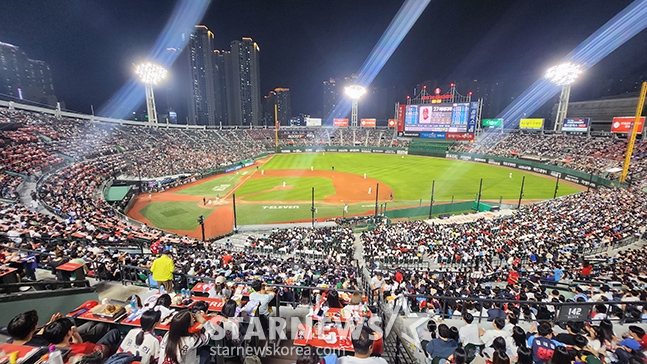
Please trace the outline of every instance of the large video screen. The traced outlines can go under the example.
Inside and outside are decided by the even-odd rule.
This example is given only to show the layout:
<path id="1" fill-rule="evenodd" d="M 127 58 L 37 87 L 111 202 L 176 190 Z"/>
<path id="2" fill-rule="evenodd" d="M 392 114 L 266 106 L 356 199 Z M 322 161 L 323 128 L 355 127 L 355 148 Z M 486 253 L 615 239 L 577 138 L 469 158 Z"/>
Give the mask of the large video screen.
<path id="1" fill-rule="evenodd" d="M 405 115 L 405 131 L 412 132 L 451 132 L 464 133 L 468 131 L 468 126 L 470 119 L 470 103 L 455 103 L 453 104 L 407 105 Z"/>
<path id="2" fill-rule="evenodd" d="M 589 126 L 589 118 L 568 118 L 564 120 L 563 125 L 561 130 L 568 132 L 582 132 L 587 133 Z"/>

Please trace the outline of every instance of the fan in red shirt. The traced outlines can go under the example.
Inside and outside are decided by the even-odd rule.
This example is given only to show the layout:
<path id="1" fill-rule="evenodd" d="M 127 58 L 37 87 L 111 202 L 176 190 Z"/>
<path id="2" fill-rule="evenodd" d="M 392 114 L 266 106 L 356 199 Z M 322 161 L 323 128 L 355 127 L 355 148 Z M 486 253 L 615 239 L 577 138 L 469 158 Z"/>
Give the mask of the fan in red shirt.
<path id="1" fill-rule="evenodd" d="M 511 270 L 508 275 L 507 282 L 511 285 L 516 285 L 518 282 L 519 278 L 519 274 L 517 271 L 513 270 Z"/>
<path id="2" fill-rule="evenodd" d="M 397 283 L 401 283 L 403 280 L 403 274 L 398 270 L 395 274 L 395 280 Z"/>
<path id="3" fill-rule="evenodd" d="M 159 240 L 151 244 L 150 248 L 151 252 L 155 255 L 157 255 L 161 253 L 163 249 L 162 245 Z"/>
<path id="4" fill-rule="evenodd" d="M 84 342 L 80 336 L 76 327 L 72 325 L 72 321 L 66 318 L 62 318 L 52 322 L 46 326 L 43 332 L 43 337 L 56 347 L 63 348 L 68 348 L 72 351 L 71 355 L 84 355 L 99 351 L 103 352 L 103 357 L 106 358 L 115 353 L 119 345 L 121 338 L 118 329 L 112 329 L 107 333 L 96 343 Z"/>

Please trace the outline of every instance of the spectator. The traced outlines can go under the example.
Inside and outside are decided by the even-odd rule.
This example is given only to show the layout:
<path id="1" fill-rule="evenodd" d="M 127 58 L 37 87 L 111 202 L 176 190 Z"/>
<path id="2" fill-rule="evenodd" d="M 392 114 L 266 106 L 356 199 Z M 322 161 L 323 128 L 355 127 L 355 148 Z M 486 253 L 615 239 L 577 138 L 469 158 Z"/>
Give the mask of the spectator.
<path id="1" fill-rule="evenodd" d="M 251 289 L 252 287 L 253 291 L 249 296 L 250 301 L 258 302 L 258 312 L 260 321 L 264 332 L 268 332 L 269 328 L 269 319 L 270 313 L 269 308 L 269 304 L 275 296 L 273 291 L 268 290 L 267 285 L 258 280 L 252 282 Z"/>
<path id="2" fill-rule="evenodd" d="M 460 341 L 463 347 L 470 344 L 478 346 L 482 344 L 480 333 L 480 329 L 477 323 L 473 323 L 474 318 L 473 315 L 468 312 L 463 315 L 463 319 L 466 324 L 459 329 L 459 333 Z"/>
<path id="3" fill-rule="evenodd" d="M 551 340 L 553 333 L 551 325 L 547 322 L 541 322 L 537 328 L 537 334 L 529 338 L 529 342 L 533 355 L 533 362 L 536 364 L 546 364 L 550 362 L 556 347 L 555 343 Z"/>
<path id="4" fill-rule="evenodd" d="M 338 359 L 338 364 L 387 364 L 387 361 L 383 358 L 371 356 L 374 347 L 375 333 L 369 326 L 362 326 L 361 331 L 357 334 L 353 333 L 352 343 L 354 352 L 354 356 L 343 356 Z"/>
<path id="5" fill-rule="evenodd" d="M 508 341 L 511 336 L 508 331 L 504 330 L 505 322 L 502 318 L 496 318 L 493 322 L 493 330 L 486 330 L 480 329 L 481 336 L 481 340 L 486 347 L 490 347 L 494 341 L 497 337 L 501 337 Z"/>
<path id="6" fill-rule="evenodd" d="M 155 259 L 150 269 L 152 273 L 154 279 L 158 284 L 161 288 L 163 286 L 169 293 L 173 292 L 173 274 L 175 270 L 175 266 L 173 261 L 170 256 L 170 252 L 167 250 L 163 251 L 161 256 Z"/>
<path id="7" fill-rule="evenodd" d="M 149 310 L 144 312 L 140 318 L 141 328 L 130 330 L 119 347 L 118 352 L 130 353 L 142 364 L 156 363 L 159 358 L 160 344 L 161 338 L 154 334 L 154 330 L 161 320 L 161 312 Z"/>
<path id="8" fill-rule="evenodd" d="M 49 341 L 48 341 L 40 335 L 37 335 L 38 327 L 38 314 L 34 309 L 20 314 L 15 317 L 8 323 L 7 330 L 10 337 L 7 343 L 11 343 L 15 345 L 23 345 L 40 347 L 48 345 Z M 60 314 L 52 316 L 51 322 L 61 318 Z"/>
<path id="9" fill-rule="evenodd" d="M 208 345 L 212 335 L 216 332 L 211 323 L 204 318 L 201 313 L 193 314 L 189 311 L 183 311 L 174 316 L 171 321 L 168 333 L 163 337 L 160 347 L 160 363 L 189 364 L 207 364 L 210 360 L 210 355 Z M 197 332 L 192 332 L 196 329 L 200 330 Z"/>
<path id="10" fill-rule="evenodd" d="M 84 342 L 76 328 L 68 318 L 60 318 L 47 325 L 43 332 L 43 337 L 56 347 L 63 348 L 67 348 L 71 349 L 71 355 L 83 355 L 98 351 L 102 352 L 104 358 L 111 356 L 117 349 L 121 339 L 118 329 L 112 329 L 95 344 L 90 342 Z"/>
<path id="11" fill-rule="evenodd" d="M 439 338 L 433 339 L 428 343 L 426 347 L 426 351 L 432 359 L 437 357 L 447 359 L 454 351 L 458 345 L 456 341 L 450 338 L 450 328 L 445 324 L 439 324 L 438 327 L 438 334 Z"/>

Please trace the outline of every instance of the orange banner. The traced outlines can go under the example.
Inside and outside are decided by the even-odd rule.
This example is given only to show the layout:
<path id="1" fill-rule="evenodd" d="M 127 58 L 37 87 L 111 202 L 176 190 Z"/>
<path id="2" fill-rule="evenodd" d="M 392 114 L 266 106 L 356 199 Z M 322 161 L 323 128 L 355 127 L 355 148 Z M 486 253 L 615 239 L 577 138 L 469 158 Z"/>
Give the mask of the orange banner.
<path id="1" fill-rule="evenodd" d="M 616 133 L 631 133 L 631 129 L 633 124 L 635 120 L 635 117 L 614 117 L 612 124 L 611 132 Z M 642 133 L 643 129 L 643 126 L 645 122 L 645 117 L 640 117 L 639 121 L 637 133 Z"/>
<path id="2" fill-rule="evenodd" d="M 391 128 L 395 128 L 397 125 L 397 119 L 388 119 L 388 127 Z"/>
<path id="3" fill-rule="evenodd" d="M 348 119 L 346 118 L 334 118 L 333 121 L 333 126 L 338 127 L 348 127 Z"/>
<path id="4" fill-rule="evenodd" d="M 376 127 L 376 119 L 361 119 L 360 122 L 360 126 L 363 127 Z"/>

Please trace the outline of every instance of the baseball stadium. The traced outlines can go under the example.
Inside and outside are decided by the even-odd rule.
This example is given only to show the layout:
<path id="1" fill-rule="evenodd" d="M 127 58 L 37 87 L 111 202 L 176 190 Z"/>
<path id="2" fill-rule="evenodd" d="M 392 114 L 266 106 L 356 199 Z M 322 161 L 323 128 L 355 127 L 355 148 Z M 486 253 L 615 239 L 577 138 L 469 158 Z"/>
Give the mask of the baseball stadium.
<path id="1" fill-rule="evenodd" d="M 494 119 L 483 117 L 483 100 L 452 82 L 449 88 L 428 93 L 426 86 L 393 107 L 388 119 L 358 118 L 359 99 L 373 79 L 363 67 L 355 85 L 347 86 L 348 109 L 325 118 L 304 117 L 301 123 L 280 124 L 277 106 L 271 122 L 233 125 L 194 125 L 158 121 L 153 89 L 168 71 L 149 62 L 137 69 L 146 90 L 147 121 L 76 112 L 0 95 L 0 343 L 0 364 L 132 364 L 292 364 L 386 364 L 645 364 L 647 349 L 647 147 L 644 110 L 647 81 L 638 94 L 578 104 L 568 111 L 571 82 L 601 59 L 586 43 L 515 99 Z M 614 35 L 594 43 L 597 50 L 627 40 L 627 11 L 647 28 L 647 5 L 643 2 L 611 19 L 604 29 Z M 551 100 L 555 102 L 553 119 L 526 117 Z"/>

